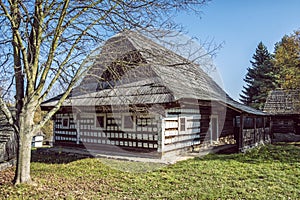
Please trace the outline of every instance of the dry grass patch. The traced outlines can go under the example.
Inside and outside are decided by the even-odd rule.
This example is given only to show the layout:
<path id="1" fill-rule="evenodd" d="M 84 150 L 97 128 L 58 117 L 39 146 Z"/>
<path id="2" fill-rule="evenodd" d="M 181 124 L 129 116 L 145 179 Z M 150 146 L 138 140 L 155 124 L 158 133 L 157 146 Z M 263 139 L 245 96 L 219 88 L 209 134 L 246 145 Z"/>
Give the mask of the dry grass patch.
<path id="1" fill-rule="evenodd" d="M 297 199 L 300 195 L 300 148 L 293 145 L 268 145 L 250 151 L 244 154 L 210 155 L 200 158 L 179 162 L 173 165 L 161 166 L 154 164 L 105 159 L 85 158 L 71 158 L 64 155 L 50 155 L 46 158 L 35 159 L 32 163 L 32 176 L 37 186 L 22 185 L 15 187 L 10 184 L 8 180 L 0 185 L 0 196 L 4 199 L 118 199 L 272 199 L 276 198 L 283 199 Z M 2 173 L 1 177 L 11 177 L 13 168 Z"/>

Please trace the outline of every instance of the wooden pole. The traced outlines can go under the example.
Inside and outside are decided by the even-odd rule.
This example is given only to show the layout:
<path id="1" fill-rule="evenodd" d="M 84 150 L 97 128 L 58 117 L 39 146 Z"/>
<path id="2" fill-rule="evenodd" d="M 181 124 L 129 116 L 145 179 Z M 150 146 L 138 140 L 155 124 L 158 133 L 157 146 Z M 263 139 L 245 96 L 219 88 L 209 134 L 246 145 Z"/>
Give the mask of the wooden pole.
<path id="1" fill-rule="evenodd" d="M 239 134 L 238 139 L 239 137 L 238 146 L 239 152 L 242 152 L 243 148 L 243 135 L 244 121 L 244 117 L 242 113 L 240 116 L 240 127 Z"/>
<path id="2" fill-rule="evenodd" d="M 257 141 L 257 134 L 256 136 L 257 133 L 256 120 L 258 118 L 254 117 L 254 142 L 253 140 L 254 143 L 253 144 L 255 145 Z"/>
<path id="3" fill-rule="evenodd" d="M 271 138 L 272 140 L 274 138 L 273 133 L 273 122 L 272 117 L 269 117 L 270 122 L 269 129 L 269 135 Z"/>

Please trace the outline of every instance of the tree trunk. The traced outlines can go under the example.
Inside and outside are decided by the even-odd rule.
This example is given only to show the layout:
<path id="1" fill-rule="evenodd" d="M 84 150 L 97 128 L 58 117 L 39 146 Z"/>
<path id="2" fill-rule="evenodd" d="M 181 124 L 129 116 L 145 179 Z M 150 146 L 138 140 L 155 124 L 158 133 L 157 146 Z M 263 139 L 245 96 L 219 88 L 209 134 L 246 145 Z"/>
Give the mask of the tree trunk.
<path id="1" fill-rule="evenodd" d="M 24 112 L 27 114 L 21 114 L 19 123 L 20 127 L 18 145 L 17 164 L 15 173 L 14 184 L 16 185 L 22 183 L 31 183 L 30 169 L 31 153 L 31 145 L 33 133 L 32 132 L 33 120 L 34 112 Z"/>
<path id="2" fill-rule="evenodd" d="M 15 184 L 24 183 L 29 183 L 31 182 L 30 171 L 31 150 L 31 137 L 25 136 L 24 136 L 22 140 L 20 136 L 20 138 L 18 151 L 17 162 L 15 178 L 15 181 L 14 179 Z"/>

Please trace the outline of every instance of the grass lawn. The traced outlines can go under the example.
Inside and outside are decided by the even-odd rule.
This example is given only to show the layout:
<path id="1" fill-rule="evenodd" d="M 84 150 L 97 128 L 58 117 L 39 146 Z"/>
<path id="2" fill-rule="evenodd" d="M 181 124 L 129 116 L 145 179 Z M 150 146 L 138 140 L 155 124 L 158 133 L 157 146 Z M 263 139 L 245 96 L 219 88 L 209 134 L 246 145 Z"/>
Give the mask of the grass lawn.
<path id="1" fill-rule="evenodd" d="M 32 176 L 36 186 L 20 185 L 15 187 L 9 182 L 13 175 L 12 168 L 1 173 L 2 184 L 0 180 L 0 198 L 5 199 L 300 199 L 300 148 L 294 145 L 268 145 L 263 147 L 254 149 L 244 154 L 216 155 L 209 155 L 199 158 L 179 162 L 173 165 L 164 166 L 162 165 L 103 159 L 66 157 L 62 155 L 54 155 L 46 156 L 33 153 Z"/>

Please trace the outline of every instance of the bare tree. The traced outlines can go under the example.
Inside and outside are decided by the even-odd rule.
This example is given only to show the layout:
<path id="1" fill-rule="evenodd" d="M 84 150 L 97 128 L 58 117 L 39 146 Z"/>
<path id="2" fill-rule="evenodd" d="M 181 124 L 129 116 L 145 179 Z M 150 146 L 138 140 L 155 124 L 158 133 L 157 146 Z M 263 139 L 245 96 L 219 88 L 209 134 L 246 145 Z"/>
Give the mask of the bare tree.
<path id="1" fill-rule="evenodd" d="M 15 184 L 31 182 L 30 171 L 31 143 L 32 137 L 59 109 L 62 103 L 70 93 L 72 88 L 87 69 L 83 60 L 92 50 L 111 35 L 123 29 L 135 29 L 150 30 L 155 28 L 172 29 L 181 28 L 172 21 L 172 17 L 179 11 L 183 10 L 187 11 L 200 12 L 202 7 L 207 1 L 203 0 L 153 0 L 149 1 L 143 0 L 139 1 L 131 0 L 72 0 L 0 0 L 0 55 L 1 77 L 5 77 L 5 88 L 0 99 L 0 105 L 8 120 L 18 135 L 18 151 Z M 55 107 L 47 113 L 39 123 L 35 124 L 33 120 L 34 114 L 39 106 L 51 92 L 57 83 L 63 83 L 65 90 Z M 8 92 L 14 93 L 16 114 L 12 115 L 4 99 Z"/>

